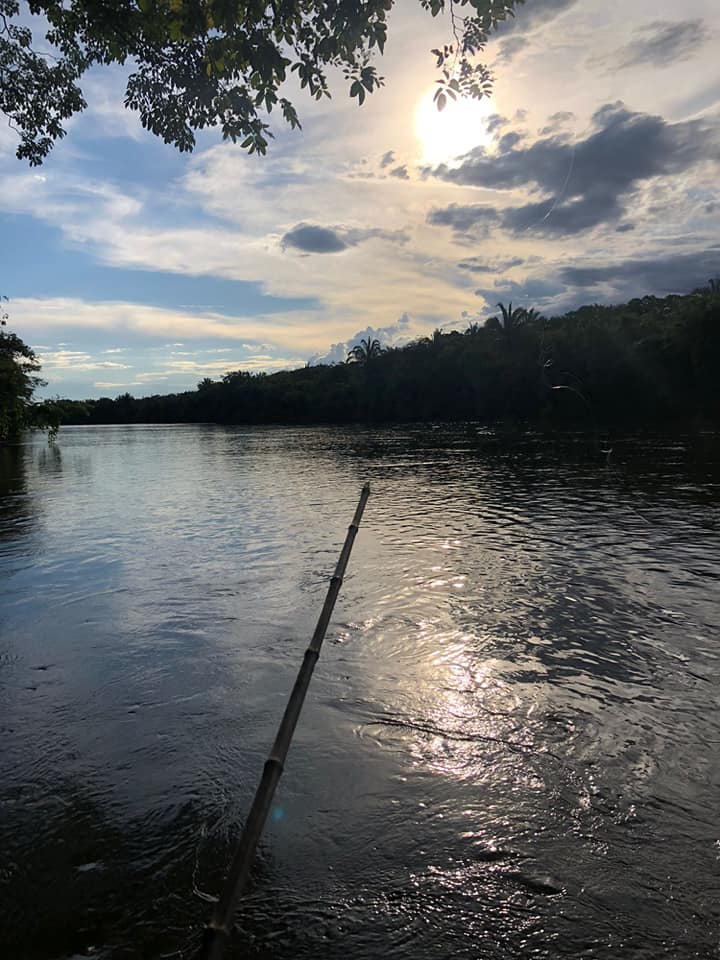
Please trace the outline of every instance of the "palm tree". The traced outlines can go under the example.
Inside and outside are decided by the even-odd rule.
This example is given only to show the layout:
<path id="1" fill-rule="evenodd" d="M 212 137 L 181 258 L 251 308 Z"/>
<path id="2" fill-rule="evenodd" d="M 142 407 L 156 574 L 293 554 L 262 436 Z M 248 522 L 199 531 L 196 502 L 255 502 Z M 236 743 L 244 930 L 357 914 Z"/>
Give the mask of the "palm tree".
<path id="1" fill-rule="evenodd" d="M 361 339 L 360 343 L 351 348 L 347 356 L 347 362 L 357 362 L 367 364 L 384 353 L 385 351 L 378 339 L 371 339 L 369 335 L 366 339 Z"/>
<path id="2" fill-rule="evenodd" d="M 497 304 L 501 312 L 501 324 L 502 328 L 506 333 L 510 334 L 520 325 L 525 322 L 527 315 L 527 309 L 520 307 L 513 309 L 511 301 L 507 307 L 501 302 Z"/>
<path id="3" fill-rule="evenodd" d="M 481 331 L 481 326 L 478 322 L 474 321 L 470 321 L 467 326 L 465 331 L 465 335 L 470 336 L 475 336 Z"/>

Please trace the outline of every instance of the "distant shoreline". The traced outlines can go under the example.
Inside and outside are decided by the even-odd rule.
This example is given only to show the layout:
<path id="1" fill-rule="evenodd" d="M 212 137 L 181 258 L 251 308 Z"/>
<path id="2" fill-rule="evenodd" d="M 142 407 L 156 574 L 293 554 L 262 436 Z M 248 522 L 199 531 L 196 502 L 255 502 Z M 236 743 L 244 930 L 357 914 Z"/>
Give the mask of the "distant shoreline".
<path id="1" fill-rule="evenodd" d="M 260 424 L 281 426 L 443 422 L 520 423 L 544 426 L 659 423 L 720 424 L 720 392 L 716 384 L 720 367 L 720 284 L 714 283 L 685 296 L 645 297 L 617 306 L 589 305 L 548 321 L 534 311 L 505 309 L 482 326 L 470 323 L 465 333 L 435 331 L 434 335 L 395 349 L 352 350 L 352 362 L 271 373 L 229 372 L 219 382 L 205 378 L 194 391 L 138 398 L 130 394 L 83 401 L 57 400 L 61 424 L 177 423 Z"/>

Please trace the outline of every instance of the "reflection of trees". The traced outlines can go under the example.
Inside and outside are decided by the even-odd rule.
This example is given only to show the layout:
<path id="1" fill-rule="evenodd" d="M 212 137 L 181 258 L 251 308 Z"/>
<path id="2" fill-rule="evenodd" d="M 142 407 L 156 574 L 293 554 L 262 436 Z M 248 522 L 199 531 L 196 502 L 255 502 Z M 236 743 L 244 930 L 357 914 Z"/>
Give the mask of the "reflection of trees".
<path id="1" fill-rule="evenodd" d="M 11 541 L 31 529 L 33 518 L 33 508 L 27 489 L 26 453 L 23 446 L 0 446 L 0 542 Z"/>
<path id="2" fill-rule="evenodd" d="M 42 509 L 42 498 L 30 495 L 28 471 L 34 462 L 41 479 L 59 476 L 63 469 L 61 448 L 55 444 L 43 444 L 39 449 L 32 446 L 14 445 L 0 446 L 0 543 L 10 544 L 35 529 L 39 509 Z M 0 564 L 3 558 L 0 554 Z"/>

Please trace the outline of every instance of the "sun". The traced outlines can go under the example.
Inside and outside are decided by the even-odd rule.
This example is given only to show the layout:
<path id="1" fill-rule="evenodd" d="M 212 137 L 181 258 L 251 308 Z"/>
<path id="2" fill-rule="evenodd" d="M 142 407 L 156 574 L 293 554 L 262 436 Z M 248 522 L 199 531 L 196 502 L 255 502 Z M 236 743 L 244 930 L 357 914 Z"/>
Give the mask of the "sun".
<path id="1" fill-rule="evenodd" d="M 415 130 L 422 152 L 422 159 L 428 163 L 447 163 L 479 146 L 487 146 L 492 139 L 487 127 L 487 118 L 495 112 L 491 99 L 484 96 L 481 100 L 467 99 L 449 100 L 441 113 L 433 101 L 433 95 L 431 90 L 418 104 L 415 114 Z"/>

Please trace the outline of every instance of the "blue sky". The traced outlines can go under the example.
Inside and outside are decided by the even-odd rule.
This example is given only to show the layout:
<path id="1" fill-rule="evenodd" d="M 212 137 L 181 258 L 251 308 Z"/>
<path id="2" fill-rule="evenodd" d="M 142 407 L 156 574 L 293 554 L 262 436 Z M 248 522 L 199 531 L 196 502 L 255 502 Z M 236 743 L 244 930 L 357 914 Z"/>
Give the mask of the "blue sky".
<path id="1" fill-rule="evenodd" d="M 440 115 L 432 108 L 433 59 L 427 51 L 444 40 L 447 25 L 424 14 L 418 3 L 403 0 L 391 14 L 388 50 L 380 66 L 387 84 L 359 109 L 338 84 L 333 101 L 318 105 L 296 94 L 304 131 L 288 132 L 279 124 L 267 158 L 256 158 L 206 132 L 192 155 L 180 155 L 148 134 L 122 105 L 124 75 L 119 70 L 94 71 L 87 79 L 88 111 L 68 124 L 68 134 L 41 168 L 31 169 L 14 157 L 14 134 L 0 126 L 0 290 L 10 296 L 11 325 L 41 355 L 48 393 L 79 398 L 131 392 L 137 396 L 192 388 L 203 376 L 219 377 L 230 369 L 271 370 L 342 359 L 358 337 L 372 333 L 389 345 L 490 315 L 501 298 L 556 313 L 583 302 L 610 302 L 648 293 L 686 292 L 720 272 L 720 89 L 715 52 L 720 38 L 720 12 L 716 0 L 684 0 L 682 6 L 661 0 L 531 0 L 486 51 L 497 76 L 493 101 L 451 107 Z"/>

